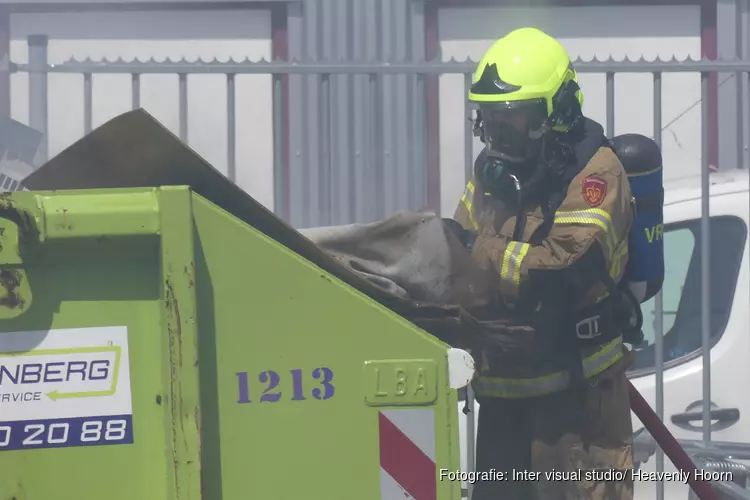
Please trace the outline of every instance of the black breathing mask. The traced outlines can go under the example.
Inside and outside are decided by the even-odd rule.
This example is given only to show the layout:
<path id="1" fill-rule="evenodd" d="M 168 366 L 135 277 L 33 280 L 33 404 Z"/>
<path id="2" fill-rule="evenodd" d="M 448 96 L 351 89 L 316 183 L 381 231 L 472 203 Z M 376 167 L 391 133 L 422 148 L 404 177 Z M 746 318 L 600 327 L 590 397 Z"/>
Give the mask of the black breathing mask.
<path id="1" fill-rule="evenodd" d="M 479 137 L 485 145 L 486 160 L 475 164 L 475 175 L 488 191 L 503 198 L 508 195 L 537 183 L 545 174 L 544 164 L 548 158 L 545 152 L 549 145 L 545 138 L 555 125 L 562 124 L 572 126 L 583 115 L 575 94 L 580 89 L 575 81 L 571 80 L 562 86 L 553 98 L 553 113 L 549 116 L 546 100 L 541 98 L 518 101 L 480 103 L 474 126 L 474 135 Z"/>
<path id="2" fill-rule="evenodd" d="M 547 114 L 546 102 L 541 99 L 521 102 L 497 103 L 480 104 L 475 124 L 474 133 L 480 137 L 485 145 L 486 160 L 476 165 L 475 173 L 479 181 L 492 193 L 502 197 L 515 191 L 517 182 L 523 183 L 533 176 L 539 162 L 540 145 Z"/>
<path id="3" fill-rule="evenodd" d="M 525 177 L 519 177 L 516 172 L 518 169 L 510 166 L 500 157 L 491 151 L 485 151 L 485 153 L 475 164 L 474 172 L 475 176 L 486 192 L 498 198 L 508 201 L 517 200 L 521 185 Z"/>

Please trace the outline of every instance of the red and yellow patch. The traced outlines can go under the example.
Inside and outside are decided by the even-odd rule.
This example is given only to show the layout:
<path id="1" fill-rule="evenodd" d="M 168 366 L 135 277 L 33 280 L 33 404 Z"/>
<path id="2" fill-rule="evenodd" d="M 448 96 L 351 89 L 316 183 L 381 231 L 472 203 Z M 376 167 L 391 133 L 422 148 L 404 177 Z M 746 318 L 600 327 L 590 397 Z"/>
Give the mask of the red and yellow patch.
<path id="1" fill-rule="evenodd" d="M 582 184 L 582 196 L 584 201 L 591 207 L 596 207 L 602 204 L 606 196 L 607 190 L 607 183 L 601 178 L 597 176 L 593 176 L 585 179 Z"/>

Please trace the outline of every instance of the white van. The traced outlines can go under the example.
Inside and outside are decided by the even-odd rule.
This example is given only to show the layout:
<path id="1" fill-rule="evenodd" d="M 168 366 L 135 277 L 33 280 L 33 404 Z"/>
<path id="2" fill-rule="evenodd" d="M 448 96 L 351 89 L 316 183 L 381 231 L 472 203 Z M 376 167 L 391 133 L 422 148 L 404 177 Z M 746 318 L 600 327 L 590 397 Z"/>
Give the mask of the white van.
<path id="1" fill-rule="evenodd" d="M 716 409 L 737 410 L 723 412 L 722 419 L 712 421 L 712 441 L 750 443 L 750 283 L 748 277 L 748 220 L 750 216 L 749 179 L 746 171 L 711 173 L 710 205 L 711 313 L 711 404 Z M 664 230 L 666 274 L 662 292 L 663 303 L 664 389 L 664 423 L 678 440 L 702 440 L 701 267 L 701 178 L 696 177 L 665 184 Z M 629 377 L 647 401 L 655 408 L 654 303 L 652 299 L 643 305 L 645 342 L 637 351 Z M 666 482 L 664 500 L 687 500 L 689 493 L 689 486 L 676 482 Z M 463 470 L 471 470 L 467 460 L 467 416 L 459 414 Z M 655 482 L 636 483 L 636 500 L 655 499 Z M 653 457 L 640 467 L 642 471 L 656 471 Z M 633 427 L 636 432 L 644 426 L 633 414 Z M 665 456 L 665 471 L 677 470 Z"/>

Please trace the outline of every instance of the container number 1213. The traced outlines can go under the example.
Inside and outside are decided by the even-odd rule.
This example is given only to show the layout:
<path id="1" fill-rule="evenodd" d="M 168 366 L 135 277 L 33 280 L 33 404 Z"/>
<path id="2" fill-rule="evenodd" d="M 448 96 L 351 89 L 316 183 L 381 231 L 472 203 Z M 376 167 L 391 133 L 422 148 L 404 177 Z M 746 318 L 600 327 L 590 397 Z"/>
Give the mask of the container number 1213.
<path id="1" fill-rule="evenodd" d="M 333 397 L 335 393 L 335 388 L 333 384 L 334 374 L 330 368 L 320 367 L 307 372 L 302 369 L 292 369 L 287 372 L 283 372 L 284 378 L 291 379 L 291 393 L 277 389 L 282 382 L 282 376 L 279 371 L 270 370 L 259 372 L 256 377 L 251 377 L 248 372 L 240 372 L 236 373 L 238 385 L 238 404 L 245 404 L 252 403 L 255 399 L 255 394 L 251 399 L 251 384 L 255 385 L 251 378 L 257 379 L 258 383 L 264 386 L 257 401 L 261 403 L 276 403 L 283 399 L 294 401 L 304 401 L 311 397 L 317 400 L 327 400 Z"/>

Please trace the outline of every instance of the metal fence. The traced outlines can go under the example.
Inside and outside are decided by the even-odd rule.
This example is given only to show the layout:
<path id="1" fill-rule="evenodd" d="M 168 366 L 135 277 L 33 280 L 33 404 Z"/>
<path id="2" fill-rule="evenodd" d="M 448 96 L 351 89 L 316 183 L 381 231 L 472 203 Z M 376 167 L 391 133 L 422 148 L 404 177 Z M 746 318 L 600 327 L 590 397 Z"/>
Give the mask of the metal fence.
<path id="1" fill-rule="evenodd" d="M 85 132 L 92 130 L 92 75 L 102 73 L 131 75 L 133 109 L 140 107 L 140 76 L 148 74 L 179 74 L 179 136 L 187 141 L 187 100 L 188 74 L 226 74 L 228 147 L 227 154 L 228 178 L 235 180 L 237 170 L 235 147 L 237 142 L 235 88 L 235 76 L 247 74 L 273 75 L 275 204 L 277 213 L 297 226 L 320 225 L 377 219 L 396 209 L 416 209 L 428 203 L 427 107 L 426 90 L 428 79 L 447 74 L 460 74 L 469 83 L 476 64 L 472 61 L 458 62 L 336 63 L 314 62 L 113 62 L 70 61 L 59 65 L 48 65 L 46 37 L 29 38 L 29 64 L 10 64 L 9 71 L 29 73 L 30 126 L 47 134 L 49 73 L 80 73 L 84 90 Z M 702 451 L 731 448 L 729 443 L 711 449 L 710 336 L 711 281 L 710 260 L 708 124 L 710 76 L 717 73 L 734 73 L 738 83 L 737 102 L 737 164 L 750 168 L 743 146 L 750 143 L 750 130 L 743 124 L 750 105 L 743 98 L 743 86 L 750 85 L 750 61 L 611 61 L 575 62 L 579 73 L 605 73 L 607 109 L 605 131 L 613 136 L 616 73 L 652 73 L 654 139 L 661 145 L 662 117 L 662 75 L 666 73 L 699 73 L 701 78 L 702 150 L 702 183 L 701 262 L 702 268 L 701 323 L 703 354 L 703 431 L 701 447 Z M 300 125 L 286 146 L 282 140 L 285 115 L 295 110 L 284 110 L 282 96 L 287 81 L 290 95 L 304 101 L 305 96 L 316 99 L 319 111 L 313 115 L 302 106 L 290 120 Z M 656 300 L 656 412 L 664 417 L 662 304 L 660 294 Z M 470 175 L 473 162 L 472 130 L 468 119 L 464 131 L 466 177 Z M 474 418 L 471 412 L 467 421 L 469 467 L 473 468 Z M 351 88 L 342 100 L 336 89 L 342 79 L 348 79 Z M 314 145 L 305 133 L 304 127 L 318 127 Z M 731 447 L 737 458 L 750 458 L 750 451 Z M 657 452 L 657 470 L 664 470 L 664 456 Z M 318 205 L 319 217 L 310 217 L 308 207 Z M 386 112 L 397 118 L 401 111 L 406 119 L 384 120 Z M 663 485 L 657 485 L 657 498 L 663 498 Z M 290 169 L 282 163 L 286 155 L 290 158 Z M 737 498 L 750 498 L 734 491 Z M 342 118 L 359 122 L 341 122 Z M 292 200 L 303 200 L 298 206 Z"/>
<path id="2" fill-rule="evenodd" d="M 188 88 L 191 75 L 226 75 L 227 136 L 226 173 L 231 180 L 236 181 L 237 114 L 236 81 L 239 75 L 268 75 L 273 79 L 274 195 L 276 213 L 297 227 L 304 227 L 376 220 L 399 209 L 439 208 L 433 200 L 439 197 L 440 166 L 430 157 L 427 129 L 436 127 L 437 115 L 427 97 L 429 84 L 437 91 L 437 79 L 443 75 L 463 75 L 465 91 L 476 66 L 475 62 L 244 62 L 68 61 L 62 64 L 48 64 L 47 37 L 29 36 L 29 64 L 10 64 L 10 71 L 29 74 L 29 125 L 48 136 L 48 79 L 50 74 L 79 74 L 82 78 L 85 133 L 92 129 L 94 75 L 103 74 L 129 75 L 132 83 L 131 104 L 134 109 L 141 106 L 141 76 L 163 74 L 178 75 L 179 136 L 188 143 Z M 746 165 L 745 150 L 750 143 L 744 122 L 748 106 L 743 97 L 746 62 L 707 61 L 607 61 L 575 62 L 579 73 L 606 74 L 606 133 L 612 137 L 615 129 L 615 97 L 616 75 L 626 73 L 651 73 L 653 77 L 653 103 L 654 139 L 660 142 L 662 126 L 662 75 L 666 73 L 700 73 L 703 130 L 707 132 L 709 78 L 712 73 L 732 73 L 736 80 L 736 128 L 737 140 L 736 165 Z M 466 119 L 464 128 L 465 168 L 469 176 L 474 153 L 471 123 Z M 710 158 L 704 153 L 702 159 L 705 167 Z M 44 143 L 40 155 L 47 155 Z M 709 150 L 704 140 L 703 151 Z"/>

